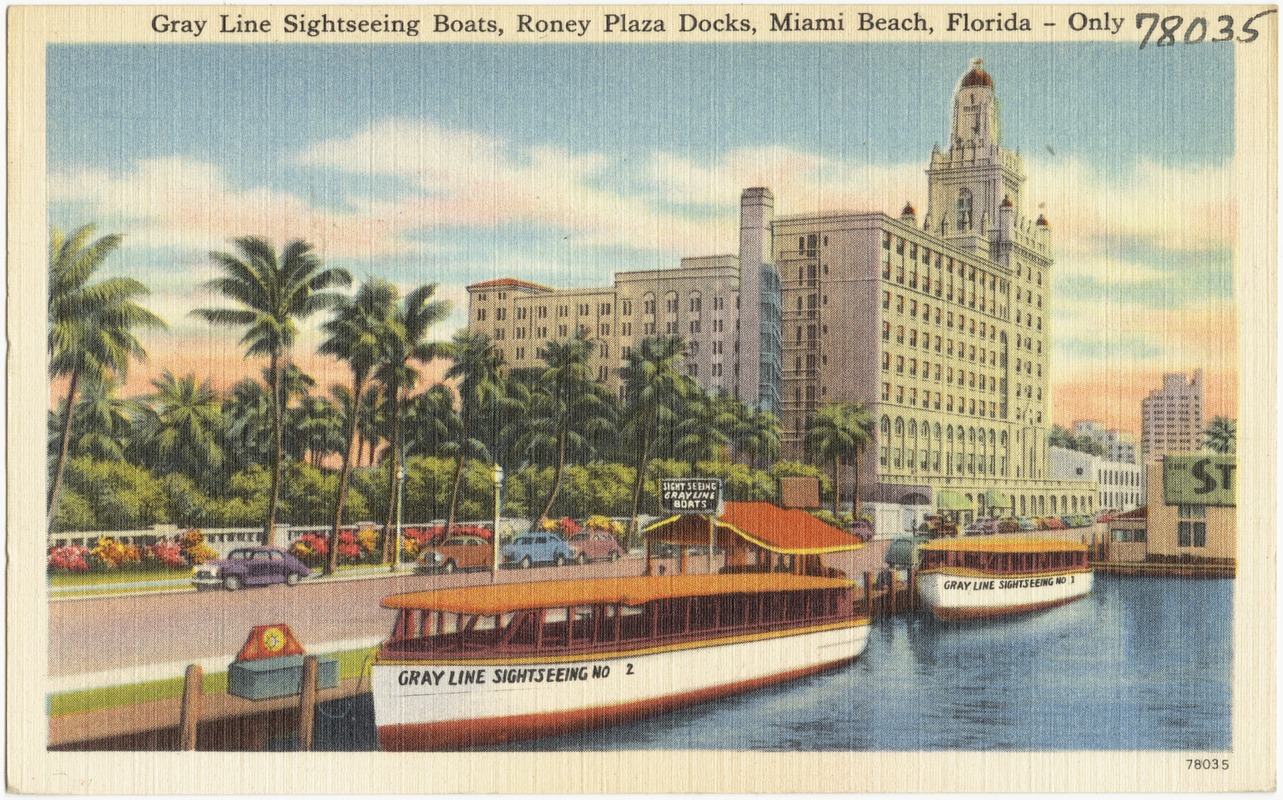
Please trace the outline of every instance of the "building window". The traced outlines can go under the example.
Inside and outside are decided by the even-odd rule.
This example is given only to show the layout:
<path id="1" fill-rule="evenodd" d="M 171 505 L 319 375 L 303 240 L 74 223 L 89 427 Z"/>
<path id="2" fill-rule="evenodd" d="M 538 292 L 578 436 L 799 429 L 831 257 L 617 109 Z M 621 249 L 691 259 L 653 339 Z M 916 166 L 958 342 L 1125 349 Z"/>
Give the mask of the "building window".
<path id="1" fill-rule="evenodd" d="M 973 199 L 972 194 L 968 189 L 964 188 L 959 191 L 957 202 L 956 225 L 959 230 L 968 230 L 971 226 L 971 220 Z"/>
<path id="2" fill-rule="evenodd" d="M 1180 505 L 1178 509 L 1178 547 L 1206 547 L 1206 507 L 1201 505 Z"/>
<path id="3" fill-rule="evenodd" d="M 477 313 L 477 321 L 482 322 L 486 321 L 487 315 L 487 309 L 479 309 Z"/>

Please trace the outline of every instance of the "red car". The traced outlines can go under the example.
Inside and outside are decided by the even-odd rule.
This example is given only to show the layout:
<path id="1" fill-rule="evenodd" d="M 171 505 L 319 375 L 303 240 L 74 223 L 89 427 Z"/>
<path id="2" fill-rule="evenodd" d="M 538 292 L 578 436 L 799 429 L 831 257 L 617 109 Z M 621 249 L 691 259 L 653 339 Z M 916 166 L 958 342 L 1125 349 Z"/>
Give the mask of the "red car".
<path id="1" fill-rule="evenodd" d="M 624 555 L 623 549 L 613 535 L 604 532 L 594 531 L 584 531 L 570 537 L 568 544 L 575 553 L 575 559 L 579 564 L 583 564 L 590 560 L 603 560 L 616 561 Z"/>

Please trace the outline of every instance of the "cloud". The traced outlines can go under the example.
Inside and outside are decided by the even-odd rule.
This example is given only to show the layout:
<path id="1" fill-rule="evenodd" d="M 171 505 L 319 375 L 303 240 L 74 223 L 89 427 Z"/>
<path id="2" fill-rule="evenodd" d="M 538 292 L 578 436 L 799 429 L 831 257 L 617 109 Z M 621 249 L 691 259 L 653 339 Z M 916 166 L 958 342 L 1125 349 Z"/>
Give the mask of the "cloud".
<path id="1" fill-rule="evenodd" d="M 620 165 L 600 154 L 576 154 L 552 147 L 521 148 L 472 132 L 446 129 L 428 121 L 386 120 L 347 138 L 317 143 L 298 154 L 299 163 L 358 175 L 371 174 L 407 178 L 418 191 L 378 206 L 379 212 L 403 227 L 427 230 L 461 227 L 497 230 L 510 225 L 543 225 L 568 233 L 581 245 L 630 247 L 704 253 L 718 231 L 708 218 L 666 212 L 648 196 L 605 187 L 608 172 Z"/>
<path id="2" fill-rule="evenodd" d="M 105 169 L 75 168 L 52 174 L 49 180 L 49 202 L 79 208 L 88 217 L 118 224 L 128 230 L 132 245 L 200 252 L 226 248 L 228 239 L 243 235 L 261 235 L 279 244 L 299 237 L 312 242 L 323 257 L 376 257 L 410 252 L 415 246 L 394 223 L 379 215 L 369 202 L 341 211 L 322 208 L 293 194 L 259 186 L 241 189 L 231 186 L 219 166 L 180 158 L 141 159 L 130 170 L 116 174 Z"/>
<path id="3" fill-rule="evenodd" d="M 1231 248 L 1236 233 L 1237 220 L 1229 165 L 1181 166 L 1142 161 L 1116 174 L 1106 174 L 1070 157 L 1053 162 L 1036 158 L 1027 163 L 1026 206 L 1031 215 L 1042 209 L 1052 224 L 1057 249 L 1062 252 L 1108 254 L 1124 246 L 1137 246 L 1152 251 L 1202 251 Z"/>

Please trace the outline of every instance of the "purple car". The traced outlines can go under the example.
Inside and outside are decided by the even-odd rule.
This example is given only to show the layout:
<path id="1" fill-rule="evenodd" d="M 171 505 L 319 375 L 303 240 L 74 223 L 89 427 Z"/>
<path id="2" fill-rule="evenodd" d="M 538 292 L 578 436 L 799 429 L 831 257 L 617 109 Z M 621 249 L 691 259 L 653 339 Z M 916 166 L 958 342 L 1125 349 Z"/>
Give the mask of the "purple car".
<path id="1" fill-rule="evenodd" d="M 233 550 L 227 558 L 210 561 L 196 567 L 193 572 L 192 583 L 199 590 L 213 589 L 220 586 L 231 592 L 243 587 L 281 583 L 292 586 L 311 574 L 309 567 L 293 556 L 278 549 L 265 547 L 248 547 Z"/>

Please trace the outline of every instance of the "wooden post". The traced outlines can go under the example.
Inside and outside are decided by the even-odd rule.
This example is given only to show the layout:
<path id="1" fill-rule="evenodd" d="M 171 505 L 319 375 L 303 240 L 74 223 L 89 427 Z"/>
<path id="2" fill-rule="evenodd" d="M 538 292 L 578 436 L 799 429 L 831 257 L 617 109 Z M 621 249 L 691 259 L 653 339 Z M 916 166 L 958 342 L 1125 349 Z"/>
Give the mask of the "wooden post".
<path id="1" fill-rule="evenodd" d="M 646 558 L 645 575 L 649 576 L 653 575 L 652 554 L 651 538 L 645 537 Z"/>
<path id="2" fill-rule="evenodd" d="M 200 719 L 203 694 L 203 670 L 198 664 L 191 664 L 186 669 L 180 716 L 180 750 L 193 752 L 196 748 L 197 728 Z"/>
<path id="3" fill-rule="evenodd" d="M 687 548 L 684 544 L 680 549 L 679 566 L 679 574 L 686 574 L 687 564 Z"/>
<path id="4" fill-rule="evenodd" d="M 312 748 L 316 697 L 317 671 L 318 663 L 317 657 L 313 655 L 306 655 L 303 660 L 299 708 L 299 751 L 304 752 L 310 752 Z"/>
<path id="5" fill-rule="evenodd" d="M 909 578 L 907 586 L 908 594 L 906 601 L 906 611 L 912 611 L 917 607 L 918 597 L 917 588 L 918 572 L 915 567 L 911 567 L 909 571 Z"/>
<path id="6" fill-rule="evenodd" d="M 889 570 L 890 575 L 889 584 L 889 609 L 888 613 L 893 616 L 897 613 L 897 602 L 898 580 L 897 571 L 894 569 Z"/>
<path id="7" fill-rule="evenodd" d="M 709 536 L 708 559 L 708 565 L 707 574 L 711 575 L 714 574 L 714 552 L 716 544 L 716 514 L 709 515 Z"/>
<path id="8" fill-rule="evenodd" d="M 873 616 L 873 572 L 866 571 L 864 574 L 864 603 L 866 616 L 871 619 Z"/>

